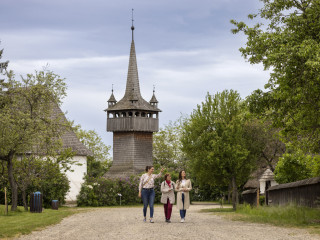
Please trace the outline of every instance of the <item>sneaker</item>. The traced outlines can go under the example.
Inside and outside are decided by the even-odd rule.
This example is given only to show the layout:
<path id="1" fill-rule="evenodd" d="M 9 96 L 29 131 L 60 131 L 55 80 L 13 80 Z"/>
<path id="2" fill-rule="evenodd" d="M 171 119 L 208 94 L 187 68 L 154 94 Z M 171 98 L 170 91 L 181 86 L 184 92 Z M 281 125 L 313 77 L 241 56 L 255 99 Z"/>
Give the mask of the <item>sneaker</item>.
<path id="1" fill-rule="evenodd" d="M 179 222 L 184 223 L 185 219 L 184 221 L 184 218 L 181 218 L 181 221 Z"/>
<path id="2" fill-rule="evenodd" d="M 146 222 L 146 218 L 145 219 L 144 217 L 143 222 Z"/>
<path id="3" fill-rule="evenodd" d="M 150 223 L 154 223 L 153 219 L 150 219 Z"/>
<path id="4" fill-rule="evenodd" d="M 169 220 L 166 220 L 167 223 L 171 223 L 171 220 L 167 219 Z"/>

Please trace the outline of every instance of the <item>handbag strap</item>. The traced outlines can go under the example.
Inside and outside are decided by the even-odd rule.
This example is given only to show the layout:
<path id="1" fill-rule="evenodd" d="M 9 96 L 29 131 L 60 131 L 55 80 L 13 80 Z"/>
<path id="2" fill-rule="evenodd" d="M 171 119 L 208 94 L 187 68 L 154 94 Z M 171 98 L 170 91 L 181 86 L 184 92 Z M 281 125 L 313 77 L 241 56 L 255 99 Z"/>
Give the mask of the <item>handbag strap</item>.
<path id="1" fill-rule="evenodd" d="M 152 175 L 150 175 L 146 182 L 143 184 L 143 187 L 147 184 L 152 177 Z"/>

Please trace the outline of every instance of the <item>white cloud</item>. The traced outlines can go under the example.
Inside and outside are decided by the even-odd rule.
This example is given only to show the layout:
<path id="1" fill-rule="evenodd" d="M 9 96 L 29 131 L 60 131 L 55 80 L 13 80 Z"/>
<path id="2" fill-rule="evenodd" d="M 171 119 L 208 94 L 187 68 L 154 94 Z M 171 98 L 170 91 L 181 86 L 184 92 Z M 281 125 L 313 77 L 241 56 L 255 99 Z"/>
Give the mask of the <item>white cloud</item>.
<path id="1" fill-rule="evenodd" d="M 223 55 L 223 51 L 218 51 L 214 49 L 202 49 L 204 50 L 151 52 L 137 55 L 141 91 L 144 98 L 149 101 L 152 95 L 153 84 L 156 84 L 156 96 L 159 102 L 159 106 L 163 111 L 160 115 L 160 124 L 166 124 L 171 120 L 176 120 L 181 113 L 189 114 L 199 104 L 203 101 L 207 92 L 214 94 L 225 89 L 233 89 L 239 91 L 243 98 L 258 88 L 262 88 L 268 77 L 268 73 L 262 71 L 262 66 L 252 66 L 244 61 L 240 56 Z M 68 117 L 87 128 L 95 129 L 110 146 L 113 141 L 105 131 L 106 115 L 103 111 L 106 107 L 111 91 L 111 84 L 114 84 L 116 100 L 120 100 L 123 96 L 125 88 L 128 62 L 129 56 L 105 56 L 103 57 L 74 58 L 64 59 L 30 60 L 21 60 L 11 63 L 10 67 L 21 73 L 29 73 L 31 69 L 39 69 L 47 63 L 55 73 L 67 78 L 68 87 L 68 95 L 63 106 L 64 110 L 68 111 Z"/>

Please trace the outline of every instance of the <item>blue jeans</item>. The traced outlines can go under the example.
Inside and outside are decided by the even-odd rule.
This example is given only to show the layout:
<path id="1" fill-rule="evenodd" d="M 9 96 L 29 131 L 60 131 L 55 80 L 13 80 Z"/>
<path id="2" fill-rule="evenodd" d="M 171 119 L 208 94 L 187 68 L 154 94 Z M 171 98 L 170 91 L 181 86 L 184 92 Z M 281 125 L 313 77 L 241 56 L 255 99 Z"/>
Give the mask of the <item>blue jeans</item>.
<path id="1" fill-rule="evenodd" d="M 141 194 L 142 200 L 144 205 L 143 210 L 144 217 L 146 217 L 147 210 L 148 204 L 150 208 L 150 218 L 153 218 L 154 206 L 155 193 L 153 188 L 149 189 L 147 189 L 143 188 Z"/>
<path id="2" fill-rule="evenodd" d="M 184 203 L 185 197 L 183 192 L 182 194 L 182 200 L 183 206 L 183 210 L 180 210 L 180 216 L 181 218 L 185 218 L 186 214 L 186 210 L 184 208 Z"/>

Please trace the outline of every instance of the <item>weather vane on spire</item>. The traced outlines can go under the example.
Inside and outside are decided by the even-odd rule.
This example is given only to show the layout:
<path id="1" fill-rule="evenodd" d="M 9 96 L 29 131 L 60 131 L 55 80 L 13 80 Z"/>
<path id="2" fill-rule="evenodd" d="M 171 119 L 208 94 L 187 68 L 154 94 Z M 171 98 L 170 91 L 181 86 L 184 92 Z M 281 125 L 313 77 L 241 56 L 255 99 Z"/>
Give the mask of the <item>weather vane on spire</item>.
<path id="1" fill-rule="evenodd" d="M 134 38 L 134 33 L 133 35 L 134 27 L 134 23 L 133 25 L 134 20 L 133 17 L 133 13 L 134 9 L 132 7 L 132 24 L 131 28 L 132 32 L 132 41 Z"/>

